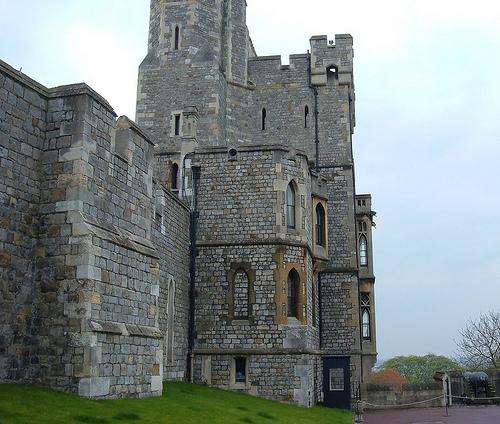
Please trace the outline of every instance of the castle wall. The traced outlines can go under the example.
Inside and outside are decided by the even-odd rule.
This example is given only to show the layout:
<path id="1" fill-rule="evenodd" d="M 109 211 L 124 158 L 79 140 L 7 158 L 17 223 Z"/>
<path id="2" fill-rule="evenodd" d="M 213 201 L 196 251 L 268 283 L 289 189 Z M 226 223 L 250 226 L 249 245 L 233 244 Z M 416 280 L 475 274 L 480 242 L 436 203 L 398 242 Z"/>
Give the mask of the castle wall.
<path id="1" fill-rule="evenodd" d="M 105 100 L 83 84 L 46 89 L 3 64 L 0 75 L 7 102 L 2 101 L 2 159 L 6 176 L 1 198 L 9 198 L 8 207 L 2 207 L 2 223 L 7 229 L 1 232 L 2 262 L 2 339 L 0 363 L 0 379 L 35 382 L 91 397 L 151 396 L 162 394 L 164 334 L 159 330 L 165 293 L 164 280 L 167 273 L 179 280 L 178 319 L 185 331 L 177 337 L 185 339 L 187 300 L 186 288 L 188 256 L 189 212 L 175 197 L 164 203 L 164 215 L 177 223 L 169 227 L 168 233 L 152 229 L 154 203 L 153 192 L 153 145 L 135 124 L 124 117 L 115 122 L 116 116 Z M 185 366 L 179 358 L 169 371 L 181 376 Z M 160 256 L 153 242 L 152 230 L 157 244 L 166 247 Z M 185 357 L 186 343 L 180 343 L 178 353 Z M 21 215 L 16 210 L 16 203 L 23 207 Z M 177 238 L 165 239 L 177 231 Z"/>
<path id="2" fill-rule="evenodd" d="M 38 175 L 40 155 L 43 150 L 46 128 L 47 100 L 40 95 L 38 87 L 32 80 L 25 83 L 17 78 L 12 68 L 0 61 L 0 381 L 8 379 L 19 380 L 37 376 L 36 362 L 32 360 L 31 354 L 36 344 L 36 336 L 33 329 L 40 324 L 33 318 L 35 295 L 35 262 L 38 221 L 37 213 L 41 195 L 41 190 Z"/>
<path id="3" fill-rule="evenodd" d="M 200 355 L 195 358 L 195 380 L 207 382 L 206 378 L 209 374 L 210 385 L 227 390 L 246 392 L 256 396 L 283 402 L 295 403 L 306 407 L 310 407 L 322 401 L 322 384 L 321 361 L 320 357 L 316 355 L 294 354 L 271 355 L 260 354 L 247 356 L 249 380 L 244 387 L 236 387 L 232 381 L 233 355 Z M 210 370 L 208 375 L 205 368 L 209 366 Z"/>
<path id="4" fill-rule="evenodd" d="M 311 254 L 311 215 L 306 211 L 311 210 L 311 178 L 305 157 L 293 154 L 281 147 L 260 148 L 242 147 L 232 158 L 225 149 L 212 149 L 196 152 L 195 161 L 200 170 L 197 201 L 199 213 L 197 272 L 196 279 L 196 328 L 195 354 L 199 365 L 209 363 L 203 371 L 199 369 L 198 381 L 209 380 L 212 385 L 244 391 L 275 399 L 294 401 L 306 406 L 315 397 L 317 380 L 311 377 L 317 359 L 318 333 L 313 310 L 313 261 Z M 249 312 L 247 317 L 236 317 L 233 308 L 234 293 L 233 276 L 242 269 L 249 278 Z M 287 317 L 287 275 L 294 267 L 300 276 L 298 319 Z M 286 229 L 285 210 L 285 190 L 292 179 L 297 185 L 297 229 Z M 230 364 L 238 354 L 248 359 L 248 379 L 244 388 L 235 383 Z M 262 376 L 270 372 L 280 384 L 269 386 Z"/>
<path id="5" fill-rule="evenodd" d="M 222 6 L 214 8 L 214 1 L 204 0 L 193 2 L 166 2 L 162 0 L 152 0 L 151 5 L 153 12 L 150 24 L 150 38 L 148 54 L 140 66 L 139 77 L 136 120 L 150 138 L 157 141 L 161 149 L 179 150 L 182 143 L 182 132 L 175 136 L 173 114 L 180 114 L 188 106 L 196 106 L 200 114 L 198 129 L 199 142 L 208 145 L 220 145 L 225 141 L 226 88 L 227 84 L 223 74 L 221 54 Z M 175 49 L 175 27 L 179 28 L 179 49 Z"/>
<path id="6" fill-rule="evenodd" d="M 163 353 L 164 379 L 171 380 L 184 380 L 187 374 L 189 303 L 189 248 L 190 244 L 189 235 L 189 211 L 186 205 L 173 193 L 156 184 L 156 203 L 152 239 L 160 257 L 160 287 L 158 307 L 159 311 L 159 328 L 163 336 Z M 169 296 L 173 296 L 173 312 L 171 305 L 169 308 Z M 173 335 L 169 335 L 171 330 Z M 173 294 L 169 292 L 173 290 Z"/>

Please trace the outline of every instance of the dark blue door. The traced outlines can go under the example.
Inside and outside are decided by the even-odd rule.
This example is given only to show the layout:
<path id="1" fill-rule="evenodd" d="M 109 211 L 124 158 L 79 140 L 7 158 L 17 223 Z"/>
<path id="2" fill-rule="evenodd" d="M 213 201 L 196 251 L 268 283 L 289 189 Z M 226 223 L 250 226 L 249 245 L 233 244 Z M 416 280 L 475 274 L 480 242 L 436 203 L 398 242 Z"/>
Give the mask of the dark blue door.
<path id="1" fill-rule="evenodd" d="M 343 409 L 351 409 L 351 388 L 350 381 L 351 377 L 350 368 L 350 357 L 323 357 L 323 381 L 324 403 L 327 407 Z"/>

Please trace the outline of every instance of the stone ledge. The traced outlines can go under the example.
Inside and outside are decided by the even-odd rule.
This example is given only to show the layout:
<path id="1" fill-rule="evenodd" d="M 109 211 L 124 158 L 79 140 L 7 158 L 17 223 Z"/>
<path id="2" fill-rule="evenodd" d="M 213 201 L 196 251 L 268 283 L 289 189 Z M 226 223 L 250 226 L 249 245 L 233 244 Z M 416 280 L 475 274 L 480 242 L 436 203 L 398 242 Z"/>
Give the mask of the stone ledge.
<path id="1" fill-rule="evenodd" d="M 121 323 L 109 321 L 98 320 L 90 319 L 88 322 L 89 327 L 93 332 L 128 336 L 150 338 L 157 339 L 161 339 L 163 336 L 161 332 L 158 328 L 139 325 Z"/>
<path id="2" fill-rule="evenodd" d="M 130 250 L 132 250 L 155 259 L 160 259 L 159 254 L 150 241 L 129 233 L 125 234 L 124 232 L 112 225 L 104 222 L 99 221 L 85 214 L 82 214 L 85 226 L 86 226 L 90 233 L 100 238 L 121 246 Z"/>

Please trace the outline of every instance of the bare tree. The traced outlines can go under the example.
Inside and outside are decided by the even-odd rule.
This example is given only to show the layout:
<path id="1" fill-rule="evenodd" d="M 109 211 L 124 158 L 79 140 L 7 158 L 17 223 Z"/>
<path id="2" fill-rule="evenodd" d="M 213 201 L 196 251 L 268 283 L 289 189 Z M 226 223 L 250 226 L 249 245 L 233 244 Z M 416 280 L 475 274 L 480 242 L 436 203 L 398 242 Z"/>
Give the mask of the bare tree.
<path id="1" fill-rule="evenodd" d="M 481 314 L 478 320 L 469 320 L 465 327 L 459 331 L 461 338 L 460 342 L 456 342 L 459 351 L 460 362 L 467 367 L 472 369 L 491 368 L 500 368 L 500 312 L 491 311 L 485 314 Z"/>

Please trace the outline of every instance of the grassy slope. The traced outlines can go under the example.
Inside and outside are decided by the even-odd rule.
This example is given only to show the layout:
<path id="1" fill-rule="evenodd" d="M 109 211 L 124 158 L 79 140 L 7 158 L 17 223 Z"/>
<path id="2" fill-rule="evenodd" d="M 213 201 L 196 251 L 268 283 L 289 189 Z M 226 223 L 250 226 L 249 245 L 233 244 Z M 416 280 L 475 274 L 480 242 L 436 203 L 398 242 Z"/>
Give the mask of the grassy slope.
<path id="1" fill-rule="evenodd" d="M 0 423 L 30 423 L 45 424 L 88 423 L 101 424 L 124 423 L 158 424 L 165 423 L 179 424 L 190 423 L 253 423 L 258 424 L 263 423 L 276 424 L 281 423 L 352 424 L 352 416 L 350 412 L 317 407 L 310 409 L 301 408 L 240 394 L 183 383 L 166 383 L 163 398 L 113 400 L 109 401 L 93 401 L 49 390 L 26 385 L 0 384 Z"/>

